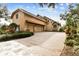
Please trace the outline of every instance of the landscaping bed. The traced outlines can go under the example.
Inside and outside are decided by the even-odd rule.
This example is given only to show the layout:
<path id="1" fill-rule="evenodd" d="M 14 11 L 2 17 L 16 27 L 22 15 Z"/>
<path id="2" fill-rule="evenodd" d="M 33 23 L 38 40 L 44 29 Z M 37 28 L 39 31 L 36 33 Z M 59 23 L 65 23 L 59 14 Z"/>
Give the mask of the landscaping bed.
<path id="1" fill-rule="evenodd" d="M 60 56 L 74 56 L 74 51 L 72 47 L 68 46 L 65 45 L 62 51 Z"/>
<path id="2" fill-rule="evenodd" d="M 79 36 L 78 34 L 75 38 L 71 37 L 67 37 L 65 42 L 65 46 L 61 54 L 62 57 L 62 55 L 67 56 L 79 56 Z"/>
<path id="3" fill-rule="evenodd" d="M 23 38 L 32 36 L 34 33 L 30 32 L 16 32 L 14 33 L 4 34 L 0 35 L 0 41 L 6 41 L 10 40 L 15 39 Z"/>

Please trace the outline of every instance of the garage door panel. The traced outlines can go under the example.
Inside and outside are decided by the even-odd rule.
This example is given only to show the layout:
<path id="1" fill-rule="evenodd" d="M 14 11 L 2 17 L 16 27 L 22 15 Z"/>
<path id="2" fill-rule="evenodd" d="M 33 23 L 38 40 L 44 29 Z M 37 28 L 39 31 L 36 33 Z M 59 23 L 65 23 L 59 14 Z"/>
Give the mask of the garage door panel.
<path id="1" fill-rule="evenodd" d="M 31 31 L 29 32 L 33 32 L 33 24 L 28 23 L 27 28 Z"/>
<path id="2" fill-rule="evenodd" d="M 43 30 L 43 26 L 37 25 L 35 27 L 35 31 L 38 32 L 42 32 Z"/>
<path id="3" fill-rule="evenodd" d="M 28 29 L 32 32 L 42 32 L 43 30 L 43 26 L 41 25 L 35 24 L 27 23 L 27 29 Z"/>

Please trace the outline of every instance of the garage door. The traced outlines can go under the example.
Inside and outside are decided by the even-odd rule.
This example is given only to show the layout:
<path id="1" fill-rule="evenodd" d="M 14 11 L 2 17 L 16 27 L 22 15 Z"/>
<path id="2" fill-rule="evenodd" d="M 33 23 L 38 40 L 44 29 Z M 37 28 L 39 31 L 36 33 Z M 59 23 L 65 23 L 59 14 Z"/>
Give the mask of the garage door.
<path id="1" fill-rule="evenodd" d="M 27 30 L 28 28 L 30 32 L 42 32 L 43 30 L 43 26 L 41 25 L 29 23 L 27 23 Z"/>
<path id="2" fill-rule="evenodd" d="M 43 30 L 43 26 L 39 25 L 36 25 L 34 29 L 35 29 L 35 32 L 42 32 Z"/>
<path id="3" fill-rule="evenodd" d="M 30 32 L 34 32 L 34 31 L 33 27 L 34 28 L 33 24 L 29 23 L 27 25 L 27 30 L 28 28 Z"/>

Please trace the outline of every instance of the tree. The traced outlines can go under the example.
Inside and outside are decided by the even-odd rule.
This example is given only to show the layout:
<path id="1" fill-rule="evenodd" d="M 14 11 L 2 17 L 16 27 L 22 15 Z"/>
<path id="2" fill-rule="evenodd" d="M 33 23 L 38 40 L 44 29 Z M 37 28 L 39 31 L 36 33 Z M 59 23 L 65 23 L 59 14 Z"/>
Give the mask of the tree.
<path id="1" fill-rule="evenodd" d="M 55 8 L 56 3 L 39 3 L 40 6 L 43 7 L 46 5 L 46 6 L 50 7 Z"/>
<path id="2" fill-rule="evenodd" d="M 0 28 L 3 30 L 6 30 L 6 27 L 8 26 L 4 25 Z"/>
<path id="3" fill-rule="evenodd" d="M 3 14 L 1 10 L 0 11 L 0 18 L 4 17 L 3 16 L 2 14 Z"/>
<path id="4" fill-rule="evenodd" d="M 12 23 L 8 26 L 11 28 L 14 28 L 16 31 L 16 29 L 18 25 L 14 23 Z"/>
<path id="5" fill-rule="evenodd" d="M 8 28 L 7 32 L 14 33 L 16 30 L 18 26 L 17 24 L 13 23 L 11 23 L 8 27 Z"/>
<path id="6" fill-rule="evenodd" d="M 65 32 L 67 35 L 67 39 L 69 40 L 70 38 L 71 41 L 71 39 L 75 40 L 77 38 L 78 30 L 77 32 L 78 27 L 79 17 L 79 4 L 75 4 L 75 6 L 72 4 L 70 4 L 69 7 L 68 11 L 67 11 L 63 14 L 60 15 L 61 19 L 66 20 L 66 27 Z M 69 38 L 69 39 L 68 39 L 68 38 Z"/>
<path id="7" fill-rule="evenodd" d="M 6 4 L 0 4 L 0 17 L 4 17 L 6 21 L 8 18 L 8 10 Z"/>

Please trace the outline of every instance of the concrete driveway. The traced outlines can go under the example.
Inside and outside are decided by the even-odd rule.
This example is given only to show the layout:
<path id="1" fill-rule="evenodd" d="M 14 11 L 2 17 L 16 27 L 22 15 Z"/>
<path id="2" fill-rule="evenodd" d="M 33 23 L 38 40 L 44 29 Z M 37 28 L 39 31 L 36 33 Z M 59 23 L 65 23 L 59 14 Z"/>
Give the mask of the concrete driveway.
<path id="1" fill-rule="evenodd" d="M 19 55 L 28 56 L 26 55 L 32 56 L 30 55 L 36 56 L 34 55 L 43 56 L 55 56 L 53 55 L 58 56 L 61 54 L 61 53 L 64 47 L 64 42 L 66 37 L 65 33 L 61 32 L 63 33 L 59 32 L 38 32 L 40 33 L 36 33 L 32 36 L 27 38 L 23 38 L 21 39 L 15 40 L 4 42 L 0 42 L 0 51 L 1 51 L 0 55 L 7 56 L 5 55 L 10 55 L 10 56 L 14 55 L 18 56 Z"/>
<path id="2" fill-rule="evenodd" d="M 29 47 L 32 54 L 35 55 L 41 55 L 45 56 L 48 55 L 46 56 L 50 55 L 48 56 L 52 55 L 56 55 L 56 56 L 61 54 L 61 52 L 64 47 L 64 42 L 66 37 L 65 33 L 55 32 L 42 32 L 38 33 L 35 33 L 35 35 L 31 37 L 18 40 L 17 39 L 18 42 L 23 44 L 24 45 Z"/>

